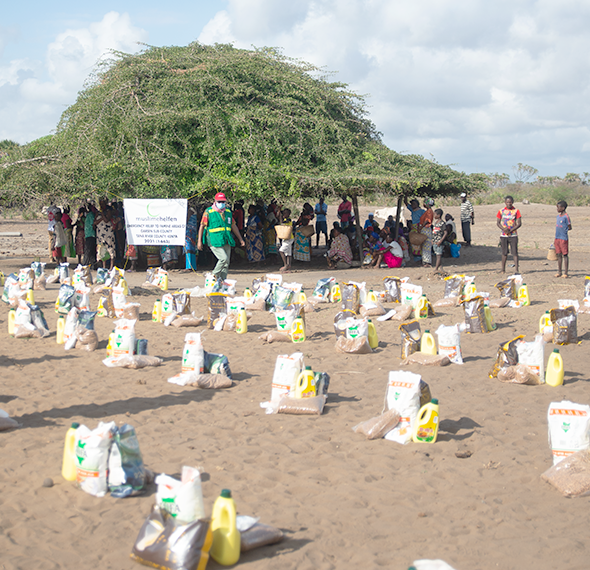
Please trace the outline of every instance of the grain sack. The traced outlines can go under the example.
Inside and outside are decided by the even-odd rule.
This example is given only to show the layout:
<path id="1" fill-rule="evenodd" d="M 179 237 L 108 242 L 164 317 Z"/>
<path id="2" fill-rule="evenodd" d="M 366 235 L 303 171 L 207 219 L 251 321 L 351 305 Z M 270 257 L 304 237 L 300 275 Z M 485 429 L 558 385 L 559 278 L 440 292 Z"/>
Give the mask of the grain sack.
<path id="1" fill-rule="evenodd" d="M 590 445 L 590 406 L 574 403 L 569 401 L 551 402 L 548 411 L 549 441 L 552 451 L 554 465 L 560 462 L 577 451 L 589 449 Z"/>
<path id="2" fill-rule="evenodd" d="M 326 395 L 322 394 L 314 397 L 298 398 L 287 396 L 281 397 L 278 406 L 278 413 L 297 415 L 321 415 L 326 401 Z"/>
<path id="3" fill-rule="evenodd" d="M 20 288 L 26 290 L 33 289 L 34 285 L 35 273 L 33 269 L 29 267 L 30 268 L 24 268 L 20 270 L 18 276 L 18 280 Z"/>
<path id="4" fill-rule="evenodd" d="M 358 314 L 360 307 L 360 289 L 356 284 L 343 282 L 340 285 L 342 300 L 342 309 L 351 311 Z"/>
<path id="5" fill-rule="evenodd" d="M 58 267 L 58 271 L 59 281 L 60 283 L 64 283 L 69 277 L 69 263 L 65 262 L 66 263 L 60 263 Z"/>
<path id="6" fill-rule="evenodd" d="M 577 313 L 579 310 L 580 305 L 577 299 L 559 299 L 557 300 L 558 308 L 560 309 L 564 309 L 571 306 L 573 306 Z"/>
<path id="7" fill-rule="evenodd" d="M 291 306 L 290 308 L 286 309 L 279 309 L 275 311 L 275 315 L 277 331 L 282 332 L 287 332 L 291 331 L 292 325 L 299 312 L 296 307 Z"/>
<path id="8" fill-rule="evenodd" d="M 205 320 L 204 316 L 198 317 L 194 316 L 194 313 L 189 315 L 177 315 L 175 319 L 172 321 L 171 325 L 175 327 L 191 327 L 198 326 L 202 325 Z"/>
<path id="9" fill-rule="evenodd" d="M 233 383 L 231 379 L 227 376 L 223 374 L 217 374 L 206 373 L 197 375 L 192 385 L 197 387 L 201 389 L 222 389 L 231 387 Z"/>
<path id="10" fill-rule="evenodd" d="M 488 375 L 491 378 L 496 378 L 501 369 L 518 364 L 518 352 L 516 347 L 517 343 L 523 339 L 525 335 L 520 335 L 509 341 L 500 345 L 498 350 L 496 359 L 494 364 Z"/>
<path id="11" fill-rule="evenodd" d="M 590 495 L 590 450 L 584 449 L 572 454 L 565 458 L 557 464 L 552 466 L 541 475 L 541 479 L 549 483 L 561 492 L 564 496 L 569 498 L 576 497 L 582 497 Z"/>
<path id="12" fill-rule="evenodd" d="M 360 306 L 360 312 L 361 316 L 366 317 L 376 317 L 381 316 L 386 314 L 385 310 L 381 304 L 377 302 L 377 303 L 368 302 Z"/>
<path id="13" fill-rule="evenodd" d="M 409 356 L 401 362 L 402 365 L 417 364 L 428 366 L 445 366 L 450 364 L 450 359 L 445 355 L 433 355 L 420 352 L 415 352 Z"/>
<path id="14" fill-rule="evenodd" d="M 182 365 L 182 373 L 189 372 L 204 373 L 204 352 L 200 333 L 187 333 L 185 336 L 185 342 L 183 350 Z"/>
<path id="15" fill-rule="evenodd" d="M 46 337 L 50 335 L 49 327 L 42 311 L 38 305 L 31 305 L 30 308 L 30 312 L 31 322 L 35 327 L 35 328 L 41 332 L 41 337 Z"/>
<path id="16" fill-rule="evenodd" d="M 217 321 L 222 313 L 225 314 L 226 308 L 226 300 L 227 296 L 223 293 L 210 293 L 207 295 L 208 309 L 208 318 L 207 323 L 209 329 L 215 329 L 215 321 Z"/>
<path id="17" fill-rule="evenodd" d="M 75 287 L 74 302 L 74 306 L 81 310 L 90 311 L 90 288 L 82 283 Z"/>
<path id="18" fill-rule="evenodd" d="M 412 429 L 420 408 L 421 382 L 421 376 L 407 371 L 390 371 L 389 376 L 386 394 L 386 406 L 388 410 L 395 410 L 399 413 L 400 419 L 399 423 L 390 431 L 384 435 L 385 439 L 403 444 L 409 443 L 412 438 Z"/>
<path id="19" fill-rule="evenodd" d="M 133 355 L 136 343 L 135 332 L 135 320 L 120 319 L 114 322 L 115 327 L 112 348 L 112 356 L 116 357 L 123 355 Z"/>
<path id="20" fill-rule="evenodd" d="M 414 320 L 409 322 L 401 324 L 399 328 L 401 335 L 401 358 L 405 359 L 412 354 L 420 350 L 421 331 L 420 326 L 417 320 Z"/>
<path id="21" fill-rule="evenodd" d="M 550 317 L 553 324 L 553 343 L 558 345 L 575 344 L 578 342 L 577 331 L 577 316 L 575 308 L 570 306 L 564 309 L 551 309 L 550 313 Z"/>
<path id="22" fill-rule="evenodd" d="M 197 520 L 206 518 L 203 505 L 203 499 L 199 469 L 183 466 L 180 481 L 165 474 L 161 474 L 156 477 L 155 482 L 157 486 L 156 501 L 156 505 L 162 510 L 166 512 L 181 523 L 189 523 Z"/>
<path id="23" fill-rule="evenodd" d="M 275 527 L 257 522 L 246 530 L 240 532 L 240 552 L 247 552 L 263 546 L 274 544 L 280 542 L 284 536 L 283 532 L 279 529 Z"/>
<path id="24" fill-rule="evenodd" d="M 377 439 L 381 438 L 398 424 L 400 419 L 400 415 L 398 411 L 394 409 L 391 409 L 384 412 L 380 415 L 360 423 L 352 428 L 355 433 L 361 433 L 369 440 Z"/>
<path id="25" fill-rule="evenodd" d="M 96 331 L 94 330 L 87 329 L 78 325 L 75 330 L 75 334 L 76 340 L 75 348 L 85 350 L 90 352 L 95 351 L 98 347 L 98 337 Z"/>
<path id="26" fill-rule="evenodd" d="M 75 306 L 74 301 L 75 289 L 72 285 L 62 284 L 59 289 L 55 307 L 56 313 L 64 315 L 68 313 L 71 308 Z"/>
<path id="27" fill-rule="evenodd" d="M 386 302 L 390 302 L 401 303 L 401 281 L 398 277 L 388 276 L 383 279 L 385 291 L 385 298 Z"/>
<path id="28" fill-rule="evenodd" d="M 403 304 L 390 310 L 390 312 L 394 310 L 394 314 L 392 315 L 391 320 L 400 321 L 404 321 L 409 318 L 412 313 L 412 307 L 409 305 L 403 305 Z"/>
<path id="29" fill-rule="evenodd" d="M 455 274 L 444 278 L 445 284 L 444 298 L 456 298 L 460 297 L 463 293 L 464 287 L 464 282 L 465 276 L 462 274 Z"/>
<path id="30" fill-rule="evenodd" d="M 544 382 L 545 375 L 544 366 L 544 348 L 545 342 L 542 335 L 538 334 L 533 342 L 526 342 L 522 340 L 516 343 L 516 347 L 518 355 L 518 363 L 527 367 L 534 374 L 539 377 L 540 381 Z"/>
<path id="31" fill-rule="evenodd" d="M 261 334 L 258 338 L 263 341 L 268 343 L 279 342 L 292 342 L 291 338 L 289 333 L 285 333 L 276 331 L 269 331 L 271 332 Z"/>
<path id="32" fill-rule="evenodd" d="M 446 326 L 442 324 L 435 332 L 438 338 L 438 351 L 439 355 L 447 356 L 452 363 L 457 364 L 463 364 L 460 337 L 459 325 Z"/>
<path id="33" fill-rule="evenodd" d="M 505 367 L 498 371 L 497 377 L 500 382 L 510 383 L 526 385 L 540 385 L 543 381 L 524 364 L 515 364 L 517 365 Z"/>
<path id="34" fill-rule="evenodd" d="M 73 307 L 69 312 L 66 317 L 63 336 L 64 338 L 64 346 L 65 350 L 69 350 L 74 348 L 77 340 L 75 334 L 76 328 L 78 324 L 78 314 L 79 312 L 77 308 Z"/>
<path id="35" fill-rule="evenodd" d="M 115 422 L 104 423 L 100 422 L 97 428 L 91 431 L 87 426 L 81 425 L 77 428 L 75 436 L 75 444 L 77 479 L 77 484 L 80 489 L 94 496 L 101 497 L 107 493 L 107 475 L 109 451 L 114 431 L 116 427 Z"/>
<path id="36" fill-rule="evenodd" d="M 295 387 L 297 379 L 304 367 L 303 362 L 303 354 L 298 352 L 291 355 L 278 355 L 277 358 L 273 375 L 271 394 L 271 403 L 278 404 L 281 398 L 295 392 Z"/>
<path id="37" fill-rule="evenodd" d="M 112 289 L 108 287 L 103 287 L 102 293 L 98 303 L 97 312 L 97 316 L 111 318 L 115 318 L 115 310 L 113 302 L 112 293 Z"/>
<path id="38" fill-rule="evenodd" d="M 368 338 L 368 322 L 367 318 L 359 319 L 352 318 L 345 321 L 347 325 L 346 332 L 346 339 L 355 339 L 359 337 L 364 337 Z"/>
<path id="39" fill-rule="evenodd" d="M 336 348 L 336 352 L 356 354 L 368 354 L 373 352 L 373 351 L 368 342 L 368 337 L 362 336 L 354 338 L 349 338 L 342 336 L 337 338 Z"/>
<path id="40" fill-rule="evenodd" d="M 423 290 L 421 286 L 416 285 L 406 282 L 401 284 L 401 303 L 405 305 L 409 305 L 411 308 L 415 308 L 418 301 L 423 294 Z"/>
<path id="41" fill-rule="evenodd" d="M 491 299 L 489 302 L 489 307 L 492 308 L 503 308 L 509 305 L 510 301 L 510 297 L 502 297 L 499 299 Z"/>
<path id="42" fill-rule="evenodd" d="M 464 308 L 466 331 L 469 333 L 487 333 L 488 331 L 485 316 L 485 309 L 484 300 L 480 295 L 463 300 L 461 303 Z"/>
<path id="43" fill-rule="evenodd" d="M 436 301 L 433 303 L 433 307 L 454 307 L 459 305 L 460 301 L 460 297 L 446 297 Z"/>

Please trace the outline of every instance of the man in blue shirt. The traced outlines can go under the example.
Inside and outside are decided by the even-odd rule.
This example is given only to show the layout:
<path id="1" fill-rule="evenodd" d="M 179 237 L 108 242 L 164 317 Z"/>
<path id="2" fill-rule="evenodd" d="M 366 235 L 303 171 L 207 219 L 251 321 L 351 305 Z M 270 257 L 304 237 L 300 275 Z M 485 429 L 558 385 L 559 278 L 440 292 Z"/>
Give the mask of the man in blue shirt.
<path id="1" fill-rule="evenodd" d="M 323 233 L 325 237 L 326 245 L 327 247 L 328 243 L 327 222 L 327 210 L 328 208 L 324 201 L 324 197 L 320 197 L 319 202 L 315 205 L 314 212 L 316 216 L 316 250 L 319 246 L 320 233 Z"/>

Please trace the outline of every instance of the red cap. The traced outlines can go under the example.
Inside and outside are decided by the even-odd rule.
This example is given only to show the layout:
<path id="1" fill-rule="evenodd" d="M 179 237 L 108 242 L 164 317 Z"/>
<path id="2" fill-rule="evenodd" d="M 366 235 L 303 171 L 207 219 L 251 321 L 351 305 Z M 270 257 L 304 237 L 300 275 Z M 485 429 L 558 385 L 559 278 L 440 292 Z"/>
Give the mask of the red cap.
<path id="1" fill-rule="evenodd" d="M 215 195 L 214 199 L 217 203 L 217 201 L 222 202 L 227 201 L 225 194 L 221 192 L 220 192 Z"/>

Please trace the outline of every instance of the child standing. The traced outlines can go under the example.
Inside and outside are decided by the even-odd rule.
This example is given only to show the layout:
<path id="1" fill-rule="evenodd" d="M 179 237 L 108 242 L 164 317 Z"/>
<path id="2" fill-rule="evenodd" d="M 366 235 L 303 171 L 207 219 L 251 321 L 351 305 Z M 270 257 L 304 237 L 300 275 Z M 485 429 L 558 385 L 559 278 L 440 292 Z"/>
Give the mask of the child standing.
<path id="1" fill-rule="evenodd" d="M 282 239 L 279 249 L 280 255 L 283 261 L 283 266 L 278 271 L 285 272 L 289 272 L 291 269 L 291 265 L 293 253 L 293 248 L 294 238 Z M 286 208 L 281 211 L 281 225 L 293 225 L 291 218 L 291 209 Z"/>
<path id="2" fill-rule="evenodd" d="M 568 232 L 572 229 L 570 217 L 566 212 L 568 202 L 562 201 L 557 202 L 557 210 L 556 231 L 554 243 L 555 250 L 557 257 L 558 271 L 555 277 L 559 277 L 568 278 L 569 259 L 568 256 L 569 245 Z M 562 259 L 563 261 L 563 274 L 562 271 Z"/>
<path id="3" fill-rule="evenodd" d="M 436 256 L 436 263 L 434 271 L 436 273 L 440 272 L 442 261 L 442 256 L 444 247 L 443 243 L 447 236 L 447 223 L 442 219 L 443 215 L 443 209 L 436 209 L 434 212 L 434 218 L 432 223 L 433 243 L 433 249 Z"/>
<path id="4" fill-rule="evenodd" d="M 512 196 L 505 196 L 505 207 L 500 210 L 497 214 L 497 225 L 502 231 L 500 238 L 502 257 L 501 272 L 505 273 L 506 262 L 509 248 L 513 257 L 515 268 L 515 273 L 519 274 L 518 243 L 518 239 L 517 230 L 522 226 L 522 219 L 520 211 L 514 207 L 514 200 Z"/>

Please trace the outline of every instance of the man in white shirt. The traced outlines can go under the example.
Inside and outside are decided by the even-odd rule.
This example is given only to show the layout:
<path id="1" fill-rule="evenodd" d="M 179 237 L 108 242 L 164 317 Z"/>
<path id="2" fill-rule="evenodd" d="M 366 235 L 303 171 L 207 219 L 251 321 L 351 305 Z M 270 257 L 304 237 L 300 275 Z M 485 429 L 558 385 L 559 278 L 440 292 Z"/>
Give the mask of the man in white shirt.
<path id="1" fill-rule="evenodd" d="M 48 222 L 48 228 L 49 240 L 48 244 L 49 250 L 49 255 L 50 261 L 54 261 L 53 255 L 53 251 L 55 248 L 55 225 L 58 220 L 56 216 L 61 210 L 52 203 L 47 210 Z"/>
<path id="2" fill-rule="evenodd" d="M 461 205 L 460 214 L 462 233 L 464 242 L 466 246 L 471 246 L 471 226 L 474 225 L 474 209 L 471 203 L 467 199 L 466 193 L 461 193 L 460 197 L 462 201 Z"/>

